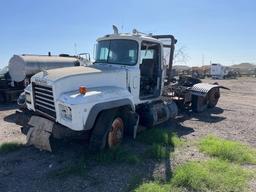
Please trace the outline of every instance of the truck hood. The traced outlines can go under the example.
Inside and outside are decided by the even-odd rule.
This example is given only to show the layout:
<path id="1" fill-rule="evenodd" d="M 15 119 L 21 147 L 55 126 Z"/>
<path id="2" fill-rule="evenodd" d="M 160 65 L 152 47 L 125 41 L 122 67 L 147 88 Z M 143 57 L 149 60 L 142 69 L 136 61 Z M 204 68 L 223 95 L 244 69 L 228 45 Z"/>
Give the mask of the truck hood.
<path id="1" fill-rule="evenodd" d="M 76 76 L 90 74 L 102 73 L 104 71 L 100 69 L 98 69 L 95 67 L 89 67 L 79 66 L 77 67 L 69 67 L 54 69 L 41 72 L 33 76 L 34 80 L 38 79 L 38 78 L 47 80 L 53 82 L 60 80 L 60 79 L 72 76 Z"/>
<path id="2" fill-rule="evenodd" d="M 79 86 L 84 86 L 88 88 L 97 87 L 102 86 L 100 87 L 109 86 L 114 86 L 127 89 L 127 74 L 126 69 L 110 65 L 98 64 L 92 66 L 86 67 L 82 66 L 74 67 L 69 67 L 50 70 L 41 72 L 33 76 L 31 80 L 37 84 L 49 86 L 53 87 L 55 94 L 57 97 L 62 93 L 80 89 Z"/>

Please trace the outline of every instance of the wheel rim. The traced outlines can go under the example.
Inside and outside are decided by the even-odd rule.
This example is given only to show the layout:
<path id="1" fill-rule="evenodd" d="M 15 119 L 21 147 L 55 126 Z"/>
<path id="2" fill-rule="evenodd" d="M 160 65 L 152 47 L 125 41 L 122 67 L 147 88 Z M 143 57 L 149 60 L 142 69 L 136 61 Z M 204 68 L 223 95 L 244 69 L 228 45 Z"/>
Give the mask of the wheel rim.
<path id="1" fill-rule="evenodd" d="M 108 144 L 109 148 L 111 148 L 121 143 L 121 142 L 123 138 L 124 125 L 123 120 L 119 117 L 117 118 L 115 118 L 112 123 L 112 128 L 108 135 Z"/>

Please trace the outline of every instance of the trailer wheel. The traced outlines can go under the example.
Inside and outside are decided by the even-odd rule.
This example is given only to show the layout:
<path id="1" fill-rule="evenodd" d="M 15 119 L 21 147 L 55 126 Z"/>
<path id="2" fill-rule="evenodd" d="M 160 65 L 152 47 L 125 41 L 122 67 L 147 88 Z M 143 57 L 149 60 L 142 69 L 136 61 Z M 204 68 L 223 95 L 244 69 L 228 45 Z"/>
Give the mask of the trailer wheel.
<path id="1" fill-rule="evenodd" d="M 208 108 L 212 108 L 216 106 L 220 97 L 220 92 L 218 88 L 215 88 L 211 90 L 208 94 Z"/>
<path id="2" fill-rule="evenodd" d="M 192 111 L 198 113 L 203 112 L 207 107 L 208 106 L 207 99 L 206 97 L 200 96 L 192 95 Z"/>
<path id="3" fill-rule="evenodd" d="M 101 112 L 96 121 L 94 128 L 93 128 L 90 140 L 90 149 L 93 150 L 99 150 L 103 149 L 107 147 L 112 148 L 118 145 L 122 142 L 124 135 L 124 119 L 120 113 L 116 110 L 108 110 Z"/>

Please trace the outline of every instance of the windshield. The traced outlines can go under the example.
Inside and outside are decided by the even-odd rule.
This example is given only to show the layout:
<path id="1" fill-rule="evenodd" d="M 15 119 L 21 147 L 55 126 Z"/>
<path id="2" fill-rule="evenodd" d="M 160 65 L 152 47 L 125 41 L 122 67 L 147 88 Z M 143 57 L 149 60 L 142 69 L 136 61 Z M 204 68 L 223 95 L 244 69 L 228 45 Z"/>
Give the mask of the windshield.
<path id="1" fill-rule="evenodd" d="M 138 44 L 136 41 L 130 40 L 105 40 L 98 42 L 96 49 L 96 63 L 102 62 L 105 63 L 117 64 L 130 65 L 134 65 L 137 63 L 138 53 Z"/>

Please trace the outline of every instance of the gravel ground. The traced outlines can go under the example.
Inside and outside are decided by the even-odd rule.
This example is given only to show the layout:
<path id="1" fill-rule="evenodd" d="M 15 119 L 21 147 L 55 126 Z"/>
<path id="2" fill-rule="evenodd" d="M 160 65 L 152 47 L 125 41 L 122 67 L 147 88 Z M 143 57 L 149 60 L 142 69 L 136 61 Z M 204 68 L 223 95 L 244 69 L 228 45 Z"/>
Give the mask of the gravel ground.
<path id="1" fill-rule="evenodd" d="M 229 87 L 231 91 L 221 90 L 221 98 L 217 107 L 201 114 L 196 114 L 187 112 L 179 116 L 176 121 L 169 122 L 163 125 L 177 132 L 179 136 L 183 138 L 187 141 L 184 147 L 176 149 L 170 160 L 161 162 L 151 160 L 147 160 L 135 165 L 131 165 L 124 163 L 120 163 L 104 165 L 93 162 L 88 163 L 85 176 L 70 176 L 62 178 L 49 176 L 51 172 L 77 161 L 85 151 L 86 145 L 82 145 L 81 142 L 66 141 L 58 144 L 55 152 L 51 153 L 40 151 L 32 147 L 23 147 L 17 151 L 6 154 L 0 154 L 0 192 L 8 191 L 12 192 L 51 191 L 128 191 L 133 184 L 140 180 L 147 180 L 160 177 L 164 179 L 169 175 L 169 170 L 179 164 L 188 160 L 196 159 L 209 158 L 200 153 L 193 143 L 204 135 L 213 134 L 225 138 L 239 141 L 256 148 L 256 123 L 255 119 L 256 115 L 256 79 L 250 78 L 241 78 L 237 80 L 218 80 L 219 84 Z M 16 142 L 25 143 L 26 137 L 21 132 L 22 127 L 15 124 L 15 106 L 0 106 L 0 143 L 11 142 Z M 123 146 L 129 149 L 136 149 L 138 154 L 143 150 L 144 146 L 134 141 L 127 141 Z M 256 191 L 256 180 L 250 181 L 250 191 Z M 250 169 L 256 169 L 254 165 Z"/>

